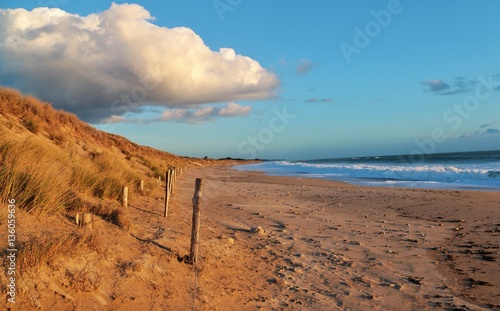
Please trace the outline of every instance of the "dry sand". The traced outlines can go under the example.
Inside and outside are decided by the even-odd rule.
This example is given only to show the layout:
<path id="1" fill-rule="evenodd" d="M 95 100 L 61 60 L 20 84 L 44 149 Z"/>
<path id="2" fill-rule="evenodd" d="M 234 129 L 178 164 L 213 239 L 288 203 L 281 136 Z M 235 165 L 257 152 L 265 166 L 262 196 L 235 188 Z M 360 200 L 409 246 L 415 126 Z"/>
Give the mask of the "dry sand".
<path id="1" fill-rule="evenodd" d="M 189 251 L 193 191 L 195 177 L 203 178 L 202 221 L 198 273 L 194 303 L 196 310 L 483 310 L 500 309 L 500 267 L 499 263 L 500 223 L 500 192 L 426 190 L 362 187 L 321 180 L 266 176 L 260 173 L 235 171 L 227 167 L 209 167 L 189 170 L 179 178 L 168 219 L 162 218 L 162 202 L 160 196 L 149 198 L 136 196 L 131 199 L 132 227 L 129 233 L 118 231 L 108 225 L 95 224 L 103 236 L 110 237 L 105 257 L 94 254 L 72 259 L 74 267 L 87 267 L 103 274 L 99 289 L 92 291 L 67 291 L 61 283 L 67 279 L 67 272 L 41 272 L 33 277 L 41 282 L 32 296 L 23 293 L 22 299 L 38 300 L 42 310 L 185 310 L 192 308 L 195 269 L 181 260 Z M 24 285 L 27 292 L 34 290 L 29 285 Z"/>
<path id="2" fill-rule="evenodd" d="M 203 271 L 200 276 L 200 288 L 212 288 L 210 300 L 198 305 L 204 309 L 225 309 L 240 308 L 332 310 L 421 310 L 426 309 L 477 310 L 500 307 L 500 267 L 499 263 L 500 223 L 500 192 L 449 191 L 360 187 L 328 181 L 285 177 L 273 177 L 253 172 L 241 172 L 218 168 L 209 168 L 190 173 L 190 177 L 202 177 L 205 181 L 202 254 L 211 260 L 210 271 Z M 220 245 L 228 240 L 234 243 L 224 256 L 215 262 L 216 257 L 207 241 L 216 236 L 221 238 Z M 253 232 L 259 226 L 263 231 Z"/>

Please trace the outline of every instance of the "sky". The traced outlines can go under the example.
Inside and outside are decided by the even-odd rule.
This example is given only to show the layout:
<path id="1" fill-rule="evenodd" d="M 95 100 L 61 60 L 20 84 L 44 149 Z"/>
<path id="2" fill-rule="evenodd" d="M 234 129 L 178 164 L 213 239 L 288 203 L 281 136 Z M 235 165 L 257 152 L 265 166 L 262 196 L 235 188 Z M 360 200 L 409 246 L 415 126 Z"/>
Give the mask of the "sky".
<path id="1" fill-rule="evenodd" d="M 0 85 L 15 88 L 51 103 L 56 108 L 72 112 L 98 129 L 124 136 L 137 143 L 185 156 L 284 159 L 294 160 L 376 155 L 421 154 L 462 151 L 500 150 L 500 24 L 498 20 L 500 1 L 427 0 L 332 1 L 206 0 L 116 2 L 62 0 L 8 1 L 0 2 Z"/>

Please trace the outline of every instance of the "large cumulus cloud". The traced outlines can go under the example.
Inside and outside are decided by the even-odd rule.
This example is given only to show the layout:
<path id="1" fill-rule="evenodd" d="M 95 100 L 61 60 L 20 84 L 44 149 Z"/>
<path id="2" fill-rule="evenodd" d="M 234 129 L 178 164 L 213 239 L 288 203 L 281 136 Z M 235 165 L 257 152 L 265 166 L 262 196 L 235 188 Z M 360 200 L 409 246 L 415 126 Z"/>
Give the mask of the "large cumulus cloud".
<path id="1" fill-rule="evenodd" d="M 141 6 L 133 4 L 113 4 L 110 9 L 100 13 L 83 16 L 68 13 L 59 9 L 39 8 L 29 11 L 22 9 L 0 10 L 0 84 L 11 86 L 38 96 L 53 103 L 55 107 L 62 108 L 74 112 L 86 121 L 93 122 L 112 119 L 119 120 L 127 113 L 140 111 L 146 106 L 160 106 L 177 109 L 199 109 L 200 104 L 227 102 L 241 100 L 256 100 L 272 97 L 279 83 L 277 76 L 266 70 L 256 60 L 237 54 L 232 48 L 222 48 L 218 51 L 211 51 L 199 36 L 190 29 L 184 27 L 168 28 L 155 25 L 149 12 Z"/>

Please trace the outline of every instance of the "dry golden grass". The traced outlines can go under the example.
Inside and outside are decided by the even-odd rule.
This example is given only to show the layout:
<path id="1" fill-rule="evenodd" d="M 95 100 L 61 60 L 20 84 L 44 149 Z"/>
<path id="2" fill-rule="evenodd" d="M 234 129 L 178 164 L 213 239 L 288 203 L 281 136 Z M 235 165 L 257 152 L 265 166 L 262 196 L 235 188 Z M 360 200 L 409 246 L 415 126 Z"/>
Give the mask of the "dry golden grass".
<path id="1" fill-rule="evenodd" d="M 41 214 L 58 212 L 64 207 L 67 200 L 70 189 L 68 186 L 69 181 L 67 164 L 71 161 L 65 153 L 54 150 L 39 142 L 35 137 L 20 141 L 13 140 L 0 133 L 0 174 L 0 198 L 4 200 L 11 199 L 15 199 L 17 205 L 29 211 L 38 210 Z"/>
<path id="2" fill-rule="evenodd" d="M 89 243 L 95 246 L 97 237 L 84 236 L 78 231 L 76 230 L 72 232 L 63 232 L 56 234 L 42 234 L 39 236 L 33 237 L 25 242 L 21 243 L 18 247 L 18 253 L 17 264 L 20 270 L 37 269 L 45 265 L 51 264 L 58 258 L 70 255 L 77 248 Z"/>

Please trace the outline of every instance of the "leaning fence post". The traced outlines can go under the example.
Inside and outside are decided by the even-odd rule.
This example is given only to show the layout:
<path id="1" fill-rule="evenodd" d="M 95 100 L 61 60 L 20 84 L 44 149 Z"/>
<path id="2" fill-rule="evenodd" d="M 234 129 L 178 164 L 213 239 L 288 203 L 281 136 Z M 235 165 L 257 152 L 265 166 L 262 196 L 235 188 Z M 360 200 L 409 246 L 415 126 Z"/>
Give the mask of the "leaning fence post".
<path id="1" fill-rule="evenodd" d="M 128 207 L 128 187 L 126 186 L 123 187 L 122 201 L 122 205 L 126 210 Z"/>
<path id="2" fill-rule="evenodd" d="M 167 217 L 168 213 L 168 207 L 170 194 L 169 179 L 170 170 L 167 170 L 165 176 L 166 174 L 165 182 L 166 180 L 165 193 L 165 198 L 164 213 L 164 217 Z"/>
<path id="3" fill-rule="evenodd" d="M 202 179 L 197 178 L 195 184 L 195 190 L 194 195 L 192 200 L 193 204 L 192 229 L 191 241 L 190 252 L 189 258 L 190 262 L 195 263 L 197 260 L 199 242 L 201 207 L 201 203 L 203 186 Z"/>

